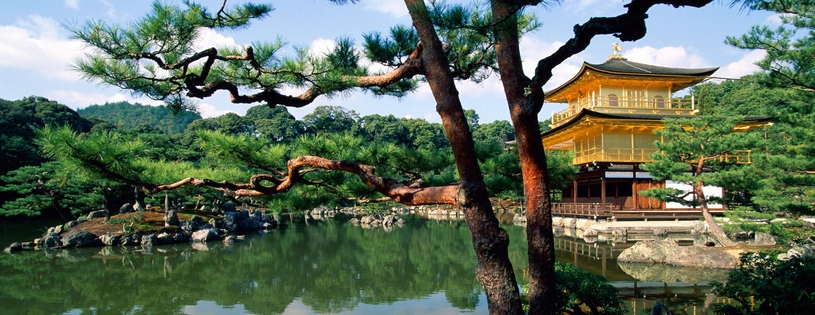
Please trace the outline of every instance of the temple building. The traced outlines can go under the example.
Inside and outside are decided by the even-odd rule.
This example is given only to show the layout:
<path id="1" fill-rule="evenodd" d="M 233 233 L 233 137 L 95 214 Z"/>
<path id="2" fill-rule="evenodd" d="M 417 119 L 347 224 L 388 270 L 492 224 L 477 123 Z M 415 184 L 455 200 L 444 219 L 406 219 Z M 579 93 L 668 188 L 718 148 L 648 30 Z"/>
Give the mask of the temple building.
<path id="1" fill-rule="evenodd" d="M 559 87 L 545 93 L 545 102 L 568 104 L 568 108 L 551 116 L 551 129 L 542 133 L 543 143 L 546 150 L 570 150 L 574 152 L 573 165 L 580 166 L 575 180 L 561 194 L 562 200 L 553 206 L 553 213 L 579 213 L 586 209 L 600 209 L 608 211 L 683 209 L 680 204 L 669 204 L 653 199 L 640 196 L 639 191 L 654 187 L 677 187 L 675 183 L 652 180 L 650 174 L 639 167 L 641 163 L 650 162 L 649 154 L 656 152 L 653 141 L 661 140 L 653 131 L 664 127 L 661 119 L 667 117 L 691 117 L 697 113 L 694 96 L 674 97 L 675 92 L 705 81 L 718 67 L 694 69 L 673 68 L 656 66 L 629 61 L 616 52 L 620 50 L 615 45 L 615 53 L 603 64 L 584 63 L 577 74 Z M 767 124 L 767 118 L 747 118 L 735 128 L 743 131 Z M 721 188 L 712 188 L 711 194 L 721 196 Z M 748 156 L 739 157 L 750 161 Z"/>

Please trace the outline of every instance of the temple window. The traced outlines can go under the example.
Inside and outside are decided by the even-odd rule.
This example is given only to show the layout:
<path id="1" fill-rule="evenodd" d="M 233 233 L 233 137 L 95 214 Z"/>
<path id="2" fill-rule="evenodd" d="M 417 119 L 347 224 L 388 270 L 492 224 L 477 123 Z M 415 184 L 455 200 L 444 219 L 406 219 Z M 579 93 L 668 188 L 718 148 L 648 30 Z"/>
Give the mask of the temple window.
<path id="1" fill-rule="evenodd" d="M 658 95 L 653 98 L 655 107 L 658 108 L 665 108 L 665 101 L 663 97 Z"/>
<path id="2" fill-rule="evenodd" d="M 618 106 L 618 98 L 616 94 L 609 94 L 608 97 L 608 106 Z"/>

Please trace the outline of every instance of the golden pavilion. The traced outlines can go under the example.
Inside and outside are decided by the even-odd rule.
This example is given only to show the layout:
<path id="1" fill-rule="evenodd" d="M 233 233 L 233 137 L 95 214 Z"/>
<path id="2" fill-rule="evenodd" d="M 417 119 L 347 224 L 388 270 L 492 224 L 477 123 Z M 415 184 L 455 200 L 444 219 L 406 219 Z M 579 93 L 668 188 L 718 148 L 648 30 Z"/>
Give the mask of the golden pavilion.
<path id="1" fill-rule="evenodd" d="M 689 210 L 680 206 L 640 196 L 638 192 L 653 187 L 665 187 L 665 182 L 652 180 L 648 172 L 640 169 L 640 164 L 651 161 L 647 155 L 655 152 L 654 141 L 661 140 L 653 131 L 664 127 L 661 119 L 667 117 L 690 117 L 697 113 L 694 97 L 674 97 L 674 93 L 706 80 L 719 67 L 692 69 L 662 67 L 629 61 L 617 53 L 619 49 L 615 46 L 615 53 L 603 64 L 584 63 L 576 75 L 560 86 L 546 93 L 545 101 L 551 103 L 563 103 L 569 106 L 551 117 L 551 129 L 541 133 L 545 150 L 572 150 L 575 155 L 572 164 L 580 167 L 576 178 L 561 194 L 562 200 L 552 207 L 555 214 L 581 214 L 619 212 L 627 210 Z M 744 130 L 765 125 L 767 121 L 766 117 L 745 118 L 735 129 Z M 739 157 L 749 163 L 749 155 Z"/>

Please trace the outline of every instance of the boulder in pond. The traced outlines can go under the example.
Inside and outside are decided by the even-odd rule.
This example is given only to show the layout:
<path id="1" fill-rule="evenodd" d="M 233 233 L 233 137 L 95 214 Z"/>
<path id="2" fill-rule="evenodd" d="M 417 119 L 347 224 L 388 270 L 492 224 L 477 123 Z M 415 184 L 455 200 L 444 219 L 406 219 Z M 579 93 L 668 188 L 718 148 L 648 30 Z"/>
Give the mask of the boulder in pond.
<path id="1" fill-rule="evenodd" d="M 4 250 L 7 253 L 22 251 L 23 249 L 22 243 L 16 242 L 15 242 L 11 244 Z"/>
<path id="2" fill-rule="evenodd" d="M 621 262 L 661 264 L 676 266 L 682 266 L 702 268 L 719 268 L 728 269 L 735 268 L 738 264 L 738 259 L 734 256 L 718 249 L 698 246 L 679 246 L 674 240 L 648 240 L 638 242 L 631 247 L 625 250 L 618 256 L 617 260 Z"/>
<path id="3" fill-rule="evenodd" d="M 99 237 L 103 244 L 107 246 L 116 246 L 120 244 L 122 236 L 119 234 L 112 234 L 108 233 Z"/>
<path id="4" fill-rule="evenodd" d="M 67 248 L 76 247 L 86 247 L 99 246 L 103 245 L 101 240 L 95 235 L 87 231 L 74 229 L 62 235 L 62 246 Z"/>
<path id="5" fill-rule="evenodd" d="M 218 239 L 218 231 L 215 229 L 212 228 L 208 229 L 203 229 L 192 233 L 191 240 L 193 242 L 203 242 L 210 241 Z"/>

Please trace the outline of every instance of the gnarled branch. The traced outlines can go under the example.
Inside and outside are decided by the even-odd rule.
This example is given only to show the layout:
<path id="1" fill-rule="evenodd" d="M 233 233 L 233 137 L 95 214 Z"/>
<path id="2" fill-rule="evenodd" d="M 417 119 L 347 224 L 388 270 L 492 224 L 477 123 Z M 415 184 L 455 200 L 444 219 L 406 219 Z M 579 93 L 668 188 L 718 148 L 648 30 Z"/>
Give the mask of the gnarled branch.
<path id="1" fill-rule="evenodd" d="M 400 203 L 408 205 L 447 204 L 456 204 L 456 196 L 459 190 L 459 185 L 452 185 L 433 187 L 421 187 L 421 185 L 413 185 L 407 186 L 394 179 L 376 176 L 373 166 L 347 161 L 326 159 L 318 156 L 301 156 L 287 162 L 287 175 L 281 178 L 266 174 L 258 174 L 251 177 L 248 183 L 232 183 L 225 181 L 215 181 L 190 177 L 174 183 L 164 185 L 144 186 L 143 191 L 153 194 L 163 191 L 176 189 L 186 185 L 192 185 L 198 187 L 204 186 L 223 191 L 230 196 L 251 197 L 269 195 L 288 191 L 298 183 L 303 181 L 301 172 L 302 168 L 315 168 L 334 171 L 343 171 L 357 175 L 367 186 Z M 273 185 L 264 185 L 263 182 L 271 182 Z"/>

